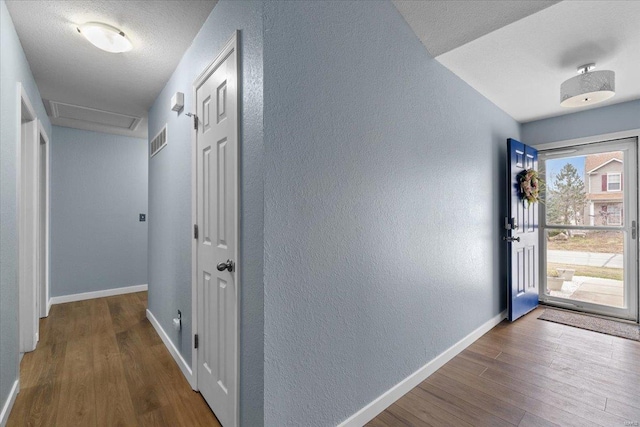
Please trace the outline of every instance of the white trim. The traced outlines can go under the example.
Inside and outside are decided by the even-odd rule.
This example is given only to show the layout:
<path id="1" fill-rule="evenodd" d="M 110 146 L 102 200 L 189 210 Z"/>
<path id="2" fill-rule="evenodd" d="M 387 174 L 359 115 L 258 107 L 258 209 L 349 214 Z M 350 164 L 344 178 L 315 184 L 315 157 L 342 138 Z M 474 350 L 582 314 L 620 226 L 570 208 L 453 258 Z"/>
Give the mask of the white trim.
<path id="1" fill-rule="evenodd" d="M 50 316 L 49 315 L 52 304 L 52 301 L 50 297 L 47 302 L 46 313 L 46 317 Z"/>
<path id="2" fill-rule="evenodd" d="M 98 291 L 89 292 L 53 297 L 50 300 L 50 305 L 86 300 L 125 294 L 147 291 L 149 286 L 146 284 L 132 286 L 116 288 Z"/>
<path id="3" fill-rule="evenodd" d="M 587 174 L 591 174 L 598 169 L 599 169 L 614 161 L 616 161 L 620 163 L 624 163 L 622 161 L 616 158 L 612 158 L 606 162 L 587 172 Z"/>
<path id="4" fill-rule="evenodd" d="M 45 252 L 45 268 L 44 289 L 41 289 L 40 314 L 40 318 L 48 316 L 50 305 L 50 216 L 50 139 L 41 121 L 38 119 L 38 130 L 39 136 L 38 145 L 41 137 L 44 141 L 45 147 L 45 158 L 40 160 L 45 162 L 45 168 L 46 172 L 45 181 L 45 234 L 44 238 Z M 39 166 L 38 174 L 42 170 Z M 39 206 L 38 212 L 42 211 Z"/>
<path id="5" fill-rule="evenodd" d="M 7 423 L 10 413 L 20 389 L 20 383 L 18 378 L 14 383 L 9 394 L 6 401 L 0 414 L 0 427 L 5 427 Z"/>
<path id="6" fill-rule="evenodd" d="M 33 106 L 23 85 L 19 81 L 17 84 L 18 88 L 19 100 L 20 115 L 17 117 L 21 118 L 22 106 L 23 102 L 26 108 L 29 115 L 28 118 L 29 121 L 36 120 L 37 118 L 35 110 Z"/>
<path id="7" fill-rule="evenodd" d="M 197 378 L 198 364 L 198 351 L 195 347 L 195 335 L 198 334 L 198 312 L 197 287 L 198 283 L 197 278 L 197 256 L 198 240 L 192 235 L 191 255 L 192 275 L 192 288 L 191 286 L 192 298 L 192 335 L 191 340 L 192 356 L 193 384 L 194 390 L 199 390 Z M 195 234 L 195 228 L 197 225 L 197 130 L 191 125 L 191 179 L 191 206 L 192 228 L 191 232 Z M 193 114 L 197 114 L 197 89 L 194 84 L 192 91 L 192 95 Z M 197 122 L 197 115 L 195 119 Z"/>
<path id="8" fill-rule="evenodd" d="M 37 191 L 33 191 L 33 187 L 38 186 L 37 150 L 39 143 L 36 112 L 23 85 L 18 81 L 17 86 L 17 99 L 16 180 L 16 193 L 17 197 L 16 216 L 18 227 L 18 287 L 19 291 L 18 300 L 19 348 L 22 353 L 36 349 L 39 324 L 38 320 L 40 316 L 37 310 L 37 277 L 35 273 L 37 266 L 37 252 L 38 248 L 37 235 L 37 219 L 34 215 L 38 205 Z"/>
<path id="9" fill-rule="evenodd" d="M 508 316 L 506 310 L 486 322 L 429 362 L 394 386 L 347 419 L 339 424 L 339 427 L 359 427 L 366 424 L 408 392 L 422 382 L 479 338 L 497 325 Z"/>
<path id="10" fill-rule="evenodd" d="M 156 331 L 183 374 L 193 389 L 195 390 L 194 376 L 192 370 L 188 365 L 173 342 L 157 320 L 151 311 L 147 308 L 146 312 L 146 316 Z"/>
<path id="11" fill-rule="evenodd" d="M 235 348 L 236 358 L 234 379 L 235 383 L 235 415 L 234 426 L 240 426 L 240 348 L 241 282 L 242 265 L 239 257 L 240 249 L 240 228 L 241 210 L 239 188 L 241 166 L 240 162 L 241 154 L 241 128 L 242 117 L 241 110 L 242 100 L 241 61 L 239 49 L 240 30 L 235 30 L 216 57 L 202 72 L 194 81 L 192 88 L 192 101 L 193 113 L 197 115 L 197 91 L 224 61 L 232 54 L 236 55 L 236 139 L 236 177 L 235 181 L 236 221 L 235 233 L 236 245 L 235 251 L 236 297 L 237 308 L 236 313 L 236 325 Z M 192 361 L 193 379 L 192 388 L 198 391 L 198 351 L 195 347 L 195 336 L 198 332 L 198 306 L 197 257 L 198 241 L 192 236 L 192 349 Z M 192 142 L 192 168 L 191 172 L 192 180 L 191 190 L 192 202 L 192 224 L 197 225 L 197 144 L 198 130 L 192 126 L 191 136 Z"/>
<path id="12" fill-rule="evenodd" d="M 589 136 L 567 140 L 556 141 L 535 145 L 533 147 L 540 151 L 548 150 L 592 143 L 605 142 L 618 139 L 637 137 L 640 137 L 640 128 L 630 130 L 598 135 Z"/>

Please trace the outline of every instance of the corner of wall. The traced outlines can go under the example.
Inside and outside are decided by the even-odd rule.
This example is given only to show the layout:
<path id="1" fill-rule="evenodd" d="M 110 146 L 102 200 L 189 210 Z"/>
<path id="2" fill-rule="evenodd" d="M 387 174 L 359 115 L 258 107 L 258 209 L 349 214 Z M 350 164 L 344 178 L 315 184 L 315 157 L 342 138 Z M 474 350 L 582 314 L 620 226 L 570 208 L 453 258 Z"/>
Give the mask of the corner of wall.
<path id="1" fill-rule="evenodd" d="M 168 145 L 149 161 L 149 309 L 168 338 L 167 346 L 174 349 L 187 364 L 191 365 L 193 332 L 191 327 L 192 309 L 191 232 L 192 228 L 191 205 L 191 122 L 183 113 L 191 110 L 193 103 L 192 85 L 199 74 L 212 61 L 234 31 L 240 30 L 241 103 L 242 113 L 240 154 L 241 216 L 241 243 L 238 264 L 243 266 L 239 313 L 242 331 L 240 335 L 240 425 L 260 426 L 264 424 L 263 363 L 264 346 L 263 273 L 263 222 L 264 216 L 263 165 L 263 1 L 229 1 L 221 0 L 216 5 L 155 101 L 149 112 L 149 134 L 154 135 L 164 124 L 168 124 Z M 185 110 L 180 114 L 170 114 L 167 107 L 170 98 L 177 90 L 184 93 Z M 170 323 L 177 309 L 181 309 L 183 318 L 183 331 L 179 335 L 173 331 Z"/>
<path id="2" fill-rule="evenodd" d="M 18 259 L 17 224 L 17 150 L 20 133 L 17 87 L 18 82 L 23 86 L 47 134 L 51 139 L 51 126 L 38 89 L 5 1 L 0 0 L 0 38 L 2 42 L 0 53 L 1 93 L 0 104 L 0 173 L 2 177 L 0 184 L 0 191 L 2 195 L 2 209 L 0 213 L 0 221 L 3 227 L 0 236 L 0 299 L 0 335 L 2 342 L 0 349 L 0 402 L 4 403 L 7 397 L 11 398 L 16 382 L 19 378 L 19 349 L 18 340 L 19 332 L 17 320 L 18 291 L 17 280 Z"/>
<path id="3" fill-rule="evenodd" d="M 13 384 L 6 400 L 2 406 L 2 410 L 0 412 L 0 427 L 5 427 L 7 423 L 12 409 L 18 394 L 20 390 L 20 382 L 18 378 Z"/>

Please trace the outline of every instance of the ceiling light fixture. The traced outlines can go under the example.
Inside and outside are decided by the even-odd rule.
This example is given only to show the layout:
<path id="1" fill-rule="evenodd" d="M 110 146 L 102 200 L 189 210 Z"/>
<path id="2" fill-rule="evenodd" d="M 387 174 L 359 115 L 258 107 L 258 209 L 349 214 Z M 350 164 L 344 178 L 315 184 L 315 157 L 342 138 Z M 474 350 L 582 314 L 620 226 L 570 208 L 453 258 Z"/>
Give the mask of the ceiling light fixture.
<path id="1" fill-rule="evenodd" d="M 579 75 L 569 79 L 561 84 L 561 94 L 560 105 L 564 107 L 579 107 L 598 103 L 615 96 L 615 72 L 609 70 L 591 71 L 595 69 L 595 63 L 589 63 L 581 66 L 577 68 Z"/>
<path id="2" fill-rule="evenodd" d="M 83 35 L 87 40 L 95 46 L 105 51 L 113 53 L 119 53 L 129 51 L 131 50 L 133 46 L 131 42 L 122 31 L 112 26 L 103 23 L 95 22 L 88 22 L 77 27 L 77 31 Z"/>

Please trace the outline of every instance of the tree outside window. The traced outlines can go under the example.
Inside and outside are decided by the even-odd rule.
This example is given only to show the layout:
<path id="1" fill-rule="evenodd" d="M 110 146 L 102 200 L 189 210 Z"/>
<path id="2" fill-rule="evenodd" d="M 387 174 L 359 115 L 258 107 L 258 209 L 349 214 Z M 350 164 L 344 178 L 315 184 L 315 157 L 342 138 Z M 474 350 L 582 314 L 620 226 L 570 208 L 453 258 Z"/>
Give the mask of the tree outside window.
<path id="1" fill-rule="evenodd" d="M 547 221 L 551 224 L 582 225 L 583 223 L 584 210 L 586 203 L 585 185 L 577 169 L 568 162 L 561 169 L 559 173 L 554 176 L 551 185 L 547 185 L 546 203 L 547 205 Z"/>

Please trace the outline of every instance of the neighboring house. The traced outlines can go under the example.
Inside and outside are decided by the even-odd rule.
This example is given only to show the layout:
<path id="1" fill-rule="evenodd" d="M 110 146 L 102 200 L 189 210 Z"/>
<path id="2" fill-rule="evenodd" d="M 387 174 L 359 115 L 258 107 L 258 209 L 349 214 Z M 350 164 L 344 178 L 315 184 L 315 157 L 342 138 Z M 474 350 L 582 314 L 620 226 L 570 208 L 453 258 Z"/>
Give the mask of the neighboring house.
<path id="1" fill-rule="evenodd" d="M 618 151 L 591 155 L 587 156 L 585 162 L 586 198 L 585 217 L 589 219 L 589 225 L 621 225 L 623 220 L 623 195 L 622 191 L 623 181 L 623 153 Z"/>

